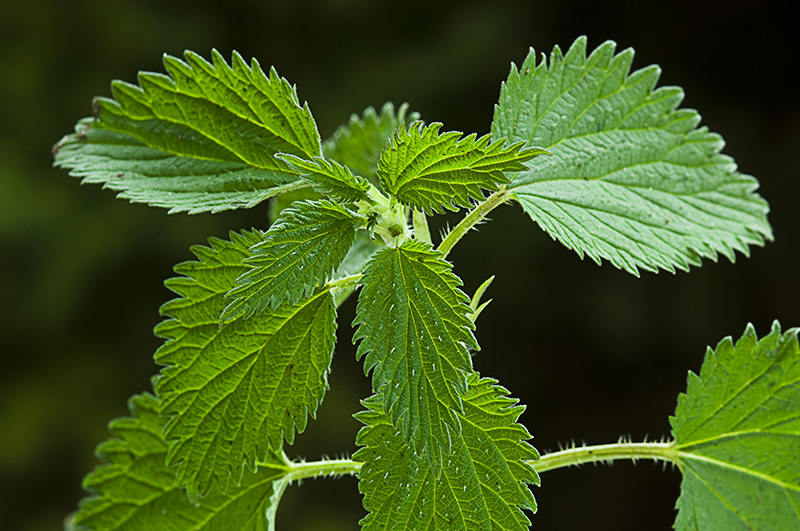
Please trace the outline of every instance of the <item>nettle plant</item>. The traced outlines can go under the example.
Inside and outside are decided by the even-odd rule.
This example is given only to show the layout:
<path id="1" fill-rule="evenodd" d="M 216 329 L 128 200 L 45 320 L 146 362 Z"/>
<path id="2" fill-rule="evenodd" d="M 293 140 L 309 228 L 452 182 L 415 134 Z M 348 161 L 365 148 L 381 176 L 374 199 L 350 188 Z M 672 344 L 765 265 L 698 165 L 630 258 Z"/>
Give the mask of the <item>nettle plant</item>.
<path id="1" fill-rule="evenodd" d="M 778 323 L 761 339 L 750 325 L 736 343 L 728 337 L 707 352 L 699 375 L 689 372 L 687 392 L 678 398 L 669 441 L 575 447 L 539 456 L 525 427 L 517 422 L 523 408 L 497 381 L 477 373 L 471 360 L 479 348 L 473 332 L 489 280 L 468 297 L 447 258 L 454 246 L 497 207 L 515 202 L 551 236 L 578 253 L 631 272 L 686 269 L 720 253 L 731 259 L 772 238 L 766 202 L 756 194 L 757 180 L 738 173 L 719 136 L 700 126 L 697 111 L 678 108 L 684 94 L 679 87 L 656 87 L 660 68 L 652 66 L 631 72 L 633 50 L 615 53 L 615 44 L 607 41 L 589 54 L 581 37 L 564 54 L 557 46 L 548 58 L 531 52 L 502 85 L 489 135 L 443 132 L 441 123 L 426 124 L 404 106 L 367 109 L 322 142 L 311 112 L 284 78 L 234 54 L 230 65 L 215 51 L 210 62 L 195 54 L 163 58 L 167 74 L 140 73 L 137 85 L 114 81 L 112 98 L 95 99 L 95 112 L 55 146 L 55 164 L 90 183 L 102 183 L 125 199 L 192 214 L 254 207 L 273 197 L 269 230 L 245 230 L 192 249 L 197 259 L 179 264 L 166 285 L 179 296 L 160 308 L 166 319 L 154 329 L 165 341 L 154 355 L 161 367 L 153 391 L 130 399 L 131 416 L 110 422 L 112 437 L 96 450 L 103 463 L 84 479 L 88 496 L 65 524 L 71 529 L 120 530 L 273 530 L 280 498 L 290 483 L 317 476 L 357 475 L 366 515 L 360 523 L 363 529 L 527 529 L 537 506 L 531 490 L 545 471 L 581 463 L 646 458 L 674 464 L 683 474 L 675 529 L 787 529 L 800 527 L 800 352 L 796 329 L 782 332 Z M 337 307 L 357 291 L 354 343 L 373 388 L 356 417 L 362 424 L 352 459 L 290 460 L 287 451 L 325 396 L 335 343 Z M 427 217 L 449 211 L 467 213 L 440 238 L 432 238 Z"/>

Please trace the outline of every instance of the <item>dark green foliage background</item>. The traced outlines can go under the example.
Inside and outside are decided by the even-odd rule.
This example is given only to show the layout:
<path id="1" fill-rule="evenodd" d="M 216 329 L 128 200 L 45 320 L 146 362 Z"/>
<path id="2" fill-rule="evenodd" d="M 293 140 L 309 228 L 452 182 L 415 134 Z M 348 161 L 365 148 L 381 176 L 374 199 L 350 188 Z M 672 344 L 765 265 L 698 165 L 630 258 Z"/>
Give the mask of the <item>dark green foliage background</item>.
<path id="1" fill-rule="evenodd" d="M 735 264 L 710 262 L 689 274 L 645 274 L 641 280 L 607 266 L 601 268 L 552 242 L 516 208 L 504 208 L 452 253 L 455 269 L 471 293 L 490 273 L 498 275 L 487 296 L 496 299 L 481 316 L 477 337 L 483 349 L 474 362 L 484 375 L 495 377 L 530 408 L 522 417 L 540 451 L 557 449 L 560 442 L 612 443 L 620 434 L 654 438 L 664 435 L 688 369 L 699 370 L 704 348 L 727 335 L 739 336 L 749 320 L 762 336 L 776 317 L 787 328 L 800 325 L 798 259 L 800 181 L 795 167 L 800 128 L 792 22 L 784 3 L 749 0 L 678 0 L 672 4 L 620 2 L 410 1 L 404 5 L 352 0 L 258 2 L 161 1 L 29 0 L 0 3 L 0 338 L 0 528 L 24 531 L 55 530 L 81 497 L 80 480 L 94 465 L 93 447 L 106 437 L 105 422 L 126 413 L 126 398 L 149 387 L 159 305 L 173 296 L 161 285 L 175 263 L 191 258 L 187 247 L 236 228 L 265 227 L 266 210 L 189 217 L 114 200 L 112 193 L 84 186 L 51 167 L 50 146 L 91 110 L 91 97 L 108 94 L 112 77 L 134 82 L 138 69 L 160 71 L 162 51 L 177 55 L 188 47 L 208 57 L 211 47 L 257 57 L 297 85 L 301 99 L 308 100 L 324 138 L 352 112 L 389 100 L 406 101 L 428 121 L 443 121 L 446 129 L 485 133 L 510 60 L 520 63 L 531 45 L 547 53 L 556 42 L 566 48 L 579 34 L 588 34 L 591 49 L 610 38 L 637 49 L 636 68 L 659 62 L 663 68 L 662 84 L 679 84 L 687 90 L 685 106 L 698 108 L 711 129 L 723 134 L 742 171 L 760 178 L 762 195 L 772 204 L 776 241 Z M 533 518 L 535 529 L 668 529 L 671 524 L 680 475 L 646 463 L 550 472 L 535 493 L 541 509 Z M 350 344 L 353 301 L 343 307 L 330 391 L 319 416 L 291 452 L 311 457 L 351 453 L 358 423 L 350 417 L 369 390 Z M 353 529 L 362 514 L 355 478 L 310 481 L 289 490 L 279 512 L 280 531 Z"/>

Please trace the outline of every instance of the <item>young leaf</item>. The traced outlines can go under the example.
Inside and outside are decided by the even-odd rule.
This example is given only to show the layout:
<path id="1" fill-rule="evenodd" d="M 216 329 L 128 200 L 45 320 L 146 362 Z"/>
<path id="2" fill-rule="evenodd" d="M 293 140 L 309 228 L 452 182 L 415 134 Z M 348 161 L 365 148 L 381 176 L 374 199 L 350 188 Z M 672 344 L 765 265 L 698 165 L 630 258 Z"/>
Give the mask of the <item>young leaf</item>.
<path id="1" fill-rule="evenodd" d="M 193 251 L 199 260 L 180 264 L 174 269 L 183 276 L 167 280 L 166 285 L 180 296 L 162 306 L 161 313 L 171 318 L 156 326 L 155 334 L 167 340 L 155 354 L 156 361 L 165 366 L 156 384 L 156 391 L 162 403 L 163 413 L 171 417 L 164 436 L 171 444 L 168 459 L 169 465 L 177 465 L 177 480 L 193 496 L 207 492 L 215 480 L 224 488 L 239 481 L 243 469 L 251 469 L 257 461 L 265 459 L 269 449 L 280 450 L 284 438 L 292 444 L 295 431 L 302 432 L 306 428 L 308 414 L 314 415 L 328 387 L 327 379 L 335 340 L 335 309 L 332 295 L 324 289 L 295 305 L 284 304 L 273 310 L 267 309 L 249 319 L 237 319 L 219 326 L 219 316 L 226 305 L 225 294 L 233 288 L 236 280 L 247 269 L 242 263 L 250 247 L 260 241 L 260 235 L 253 232 L 231 235 L 231 241 L 211 239 L 211 247 L 194 246 Z"/>
<path id="2" fill-rule="evenodd" d="M 735 344 L 728 338 L 720 342 L 714 350 L 709 349 L 699 375 L 689 373 L 687 392 L 679 397 L 676 413 L 670 420 L 683 478 L 675 528 L 679 530 L 771 530 L 800 528 L 800 381 L 800 352 L 797 328 L 781 334 L 780 326 L 776 321 L 769 335 L 759 340 L 752 325 L 748 326 L 743 335 Z"/>
<path id="3" fill-rule="evenodd" d="M 522 163 L 547 152 L 537 148 L 523 149 L 522 141 L 505 148 L 503 141 L 490 143 L 493 135 L 487 134 L 478 139 L 474 133 L 462 138 L 462 133 L 453 131 L 439 134 L 442 123 L 435 123 L 424 127 L 418 121 L 407 129 L 402 124 L 392 135 L 378 162 L 378 176 L 384 188 L 404 204 L 429 213 L 433 211 L 442 212 L 446 209 L 456 211 L 461 207 L 470 207 L 473 200 L 484 199 L 483 190 L 495 190 L 498 184 L 510 182 L 505 173 L 527 169 Z"/>
<path id="4" fill-rule="evenodd" d="M 451 272 L 452 266 L 426 243 L 409 239 L 399 247 L 389 247 L 379 250 L 366 267 L 354 322 L 358 327 L 353 340 L 358 341 L 357 358 L 365 357 L 365 372 L 372 370 L 373 390 L 383 396 L 386 410 L 406 440 L 421 454 L 430 444 L 435 456 L 449 450 L 449 446 L 460 430 L 454 411 L 461 411 L 461 398 L 466 391 L 466 376 L 473 369 L 467 348 L 477 349 L 478 345 L 472 333 L 474 326 L 470 318 L 469 298 L 458 288 L 462 282 Z"/>
<path id="5" fill-rule="evenodd" d="M 283 478 L 289 470 L 284 456 L 271 453 L 266 461 L 258 464 L 255 472 L 245 472 L 240 486 L 234 487 L 226 494 L 215 491 L 191 504 L 184 490 L 175 481 L 175 472 L 164 464 L 169 445 L 162 438 L 165 419 L 159 416 L 159 403 L 151 394 L 133 396 L 129 403 L 132 416 L 113 420 L 108 427 L 114 437 L 97 446 L 97 454 L 103 464 L 85 477 L 84 488 L 92 495 L 83 500 L 71 523 L 74 530 L 115 531 L 147 531 L 155 529 L 169 529 L 173 531 L 223 531 L 229 529 L 248 531 L 261 531 L 265 529 L 265 514 L 274 514 L 278 502 L 287 482 Z M 274 519 L 268 523 L 270 531 L 274 529 Z"/>
<path id="6" fill-rule="evenodd" d="M 338 204 L 325 200 L 296 202 L 283 211 L 280 218 L 264 235 L 262 240 L 250 248 L 248 257 L 243 264 L 251 267 L 236 280 L 237 284 L 227 296 L 235 299 L 224 310 L 220 318 L 222 322 L 229 321 L 244 313 L 246 317 L 269 308 L 273 310 L 283 303 L 294 304 L 302 298 L 308 297 L 329 279 L 346 255 L 353 243 L 358 225 L 364 223 L 363 219 Z"/>
<path id="7" fill-rule="evenodd" d="M 328 160 L 320 157 L 314 157 L 309 160 L 287 154 L 279 154 L 279 158 L 285 161 L 304 178 L 313 183 L 316 191 L 333 199 L 342 202 L 354 202 L 365 198 L 370 186 L 369 182 L 364 178 L 353 174 L 351 170 L 332 159 Z"/>
<path id="8" fill-rule="evenodd" d="M 407 114 L 408 104 L 402 104 L 396 113 L 394 106 L 390 101 L 382 106 L 379 116 L 373 107 L 366 108 L 361 118 L 355 114 L 351 115 L 348 124 L 340 126 L 331 137 L 322 144 L 323 152 L 326 158 L 335 160 L 367 178 L 372 178 L 376 176 L 377 164 L 380 154 L 393 131 L 402 123 L 412 123 L 419 120 L 419 114 L 415 112 Z"/>
<path id="9" fill-rule="evenodd" d="M 695 110 L 677 109 L 684 95 L 680 87 L 655 88 L 660 70 L 654 65 L 629 74 L 634 52 L 629 49 L 615 55 L 615 43 L 608 41 L 586 56 L 586 38 L 579 38 L 564 55 L 557 46 L 549 58 L 538 63 L 532 50 L 518 71 L 513 65 L 507 81 L 503 84 L 492 127 L 493 134 L 551 150 L 555 156 L 536 159 L 527 163 L 528 169 L 515 175 L 510 188 L 528 215 L 556 240 L 599 263 L 603 259 L 637 276 L 639 268 L 650 271 L 684 269 L 699 264 L 702 257 L 715 259 L 720 252 L 733 261 L 736 250 L 748 255 L 750 245 L 760 245 L 773 237 L 766 217 L 768 205 L 755 191 L 758 184 L 754 178 L 739 173 L 732 159 L 720 153 L 724 143 L 721 137 L 698 125 L 700 118 Z"/>
<path id="10" fill-rule="evenodd" d="M 358 434 L 357 443 L 363 447 L 355 453 L 353 460 L 365 462 L 359 474 L 359 487 L 364 496 L 364 506 L 370 512 L 361 522 L 364 530 L 382 529 L 407 530 L 427 529 L 480 530 L 527 530 L 531 523 L 520 509 L 536 512 L 536 501 L 526 484 L 539 485 L 539 477 L 527 460 L 538 460 L 539 454 L 525 441 L 532 438 L 524 427 L 516 422 L 524 408 L 493 380 L 472 373 L 469 378 L 468 391 L 463 399 L 464 409 L 458 416 L 462 431 L 444 457 L 446 465 L 437 471 L 433 469 L 429 460 L 419 458 L 393 426 L 389 416 L 384 412 L 380 397 L 374 396 L 363 402 L 367 410 L 355 416 L 366 425 Z"/>
<path id="11" fill-rule="evenodd" d="M 470 302 L 470 307 L 472 311 L 471 318 L 472 322 L 476 322 L 479 316 L 492 300 L 490 299 L 481 303 L 482 297 L 493 281 L 495 277 L 491 276 L 477 288 Z"/>
<path id="12" fill-rule="evenodd" d="M 120 196 L 134 201 L 169 208 L 171 212 L 191 212 L 216 211 L 251 206 L 282 191 L 300 186 L 297 173 L 274 155 L 278 153 L 289 153 L 304 157 L 320 156 L 321 152 L 320 138 L 307 105 L 300 105 L 294 88 L 273 69 L 266 75 L 254 59 L 250 66 L 235 52 L 231 66 L 214 50 L 211 64 L 192 52 L 185 52 L 185 62 L 167 55 L 163 62 L 170 76 L 146 72 L 139 73 L 139 86 L 118 81 L 112 84 L 114 99 L 97 98 L 95 119 L 81 120 L 75 134 L 66 137 L 54 148 L 56 165 L 71 169 L 71 174 L 122 192 Z"/>

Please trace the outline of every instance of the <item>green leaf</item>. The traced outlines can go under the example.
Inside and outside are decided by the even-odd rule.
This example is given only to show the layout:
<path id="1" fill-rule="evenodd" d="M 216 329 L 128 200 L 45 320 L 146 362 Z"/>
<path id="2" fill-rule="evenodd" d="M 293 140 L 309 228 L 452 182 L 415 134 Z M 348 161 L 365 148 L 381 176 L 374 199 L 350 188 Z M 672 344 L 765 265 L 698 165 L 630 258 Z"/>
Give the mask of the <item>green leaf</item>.
<path id="1" fill-rule="evenodd" d="M 107 187 L 121 191 L 120 196 L 134 201 L 169 208 L 171 212 L 191 212 L 216 211 L 251 206 L 283 191 L 301 186 L 296 172 L 274 155 L 278 153 L 289 153 L 304 157 L 320 156 L 321 152 L 320 138 L 307 105 L 300 105 L 294 88 L 272 68 L 267 76 L 255 59 L 249 67 L 236 52 L 230 65 L 214 50 L 211 63 L 191 52 L 185 52 L 185 61 L 166 55 L 163 62 L 170 76 L 147 72 L 139 73 L 139 86 L 119 81 L 112 83 L 114 99 L 97 98 L 95 120 L 80 121 L 75 134 L 65 137 L 55 148 L 56 165 L 71 169 L 72 175 L 84 178 L 84 182 L 104 183 Z"/>
<path id="2" fill-rule="evenodd" d="M 495 277 L 491 276 L 477 288 L 470 302 L 470 307 L 472 311 L 471 318 L 472 322 L 476 322 L 479 316 L 492 300 L 492 299 L 482 302 L 481 301 L 482 297 L 493 281 Z"/>
<path id="3" fill-rule="evenodd" d="M 378 115 L 373 107 L 368 107 L 359 118 L 357 114 L 352 114 L 348 123 L 339 127 L 330 138 L 323 143 L 322 148 L 326 158 L 335 160 L 367 178 L 376 178 L 377 164 L 381 152 L 384 148 L 387 140 L 395 129 L 402 123 L 412 123 L 419 120 L 419 114 L 415 112 L 407 114 L 408 104 L 402 104 L 396 113 L 394 106 L 391 102 L 386 102 Z"/>
<path id="4" fill-rule="evenodd" d="M 404 439 L 422 453 L 429 445 L 435 457 L 448 448 L 460 430 L 454 412 L 462 409 L 461 399 L 466 391 L 466 376 L 473 369 L 467 348 L 479 349 L 471 330 L 475 327 L 470 319 L 469 299 L 458 287 L 462 282 L 451 272 L 452 266 L 426 243 L 409 239 L 399 247 L 387 247 L 377 252 L 366 268 L 354 323 L 358 327 L 353 340 L 358 341 L 357 358 L 365 357 L 365 371 L 372 370 L 372 391 L 382 394 L 392 422 L 401 430 Z"/>
<path id="5" fill-rule="evenodd" d="M 750 245 L 760 245 L 773 237 L 766 217 L 768 205 L 755 191 L 759 183 L 753 178 L 739 173 L 733 160 L 720 153 L 724 143 L 720 136 L 698 127 L 700 117 L 695 110 L 677 109 L 684 95 L 680 87 L 655 88 L 661 70 L 655 65 L 629 73 L 634 54 L 631 48 L 615 55 L 615 43 L 608 41 L 586 56 L 586 39 L 582 37 L 563 55 L 559 47 L 538 63 L 532 50 L 519 69 L 513 66 L 507 81 L 503 84 L 492 127 L 493 134 L 549 149 L 555 156 L 535 159 L 527 163 L 529 170 L 518 173 L 509 187 L 526 212 L 554 239 L 599 263 L 603 259 L 637 276 L 639 268 L 650 271 L 684 269 L 699 264 L 702 257 L 716 259 L 718 252 L 733 260 L 737 250 L 747 256 Z"/>
<path id="6" fill-rule="evenodd" d="M 156 391 L 163 405 L 163 413 L 171 417 L 164 436 L 171 444 L 167 462 L 177 466 L 177 482 L 186 487 L 192 496 L 207 492 L 215 480 L 224 488 L 239 482 L 243 469 L 252 469 L 257 461 L 265 459 L 269 450 L 278 451 L 284 438 L 291 444 L 296 430 L 301 433 L 306 427 L 308 414 L 314 415 L 328 387 L 327 379 L 335 340 L 335 310 L 332 294 L 323 290 L 295 305 L 285 304 L 247 319 L 237 319 L 219 326 L 219 317 L 226 304 L 225 294 L 233 288 L 236 280 L 247 268 L 242 263 L 249 249 L 261 239 L 259 233 L 245 232 L 240 235 L 232 233 L 230 242 L 212 238 L 210 247 L 195 246 L 192 250 L 199 260 L 179 264 L 174 270 L 183 276 L 168 280 L 166 285 L 181 297 L 163 305 L 160 312 L 169 318 L 156 327 L 155 334 L 167 340 L 155 355 L 156 363 L 166 365 L 156 383 Z"/>
<path id="7" fill-rule="evenodd" d="M 730 338 L 722 340 L 714 350 L 708 350 L 699 375 L 689 373 L 687 392 L 679 397 L 675 416 L 670 419 L 683 478 L 675 528 L 679 530 L 699 529 L 712 531 L 800 529 L 800 349 L 796 329 L 782 333 L 776 321 L 769 335 L 759 340 L 751 324 L 735 344 Z"/>
<path id="8" fill-rule="evenodd" d="M 389 416 L 385 413 L 379 396 L 374 396 L 363 402 L 367 410 L 355 416 L 366 425 L 358 434 L 357 443 L 362 446 L 352 459 L 364 462 L 359 474 L 359 489 L 364 495 L 364 506 L 370 512 L 361 522 L 364 530 L 382 529 L 405 530 L 431 529 L 476 530 L 527 530 L 530 523 L 521 508 L 536 512 L 536 501 L 526 484 L 539 485 L 539 477 L 528 461 L 538 460 L 539 456 L 535 449 L 526 442 L 531 436 L 524 427 L 516 422 L 524 408 L 493 380 L 472 373 L 469 378 L 468 392 L 463 400 L 465 410 L 457 415 L 462 428 L 461 436 L 454 439 L 452 446 L 445 456 L 445 466 L 436 471 L 428 460 L 419 458 L 393 426 Z"/>
<path id="9" fill-rule="evenodd" d="M 333 272 L 341 263 L 353 243 L 358 225 L 366 221 L 339 204 L 324 200 L 296 202 L 283 211 L 281 217 L 264 235 L 263 239 L 249 249 L 249 256 L 243 263 L 250 268 L 237 279 L 237 284 L 227 296 L 234 299 L 224 310 L 220 318 L 221 322 L 229 321 L 243 314 L 247 317 L 269 308 L 273 310 L 285 302 L 292 305 L 302 298 L 308 297 L 332 277 Z"/>
<path id="10" fill-rule="evenodd" d="M 316 191 L 333 199 L 342 202 L 354 202 L 365 198 L 370 186 L 369 182 L 363 177 L 354 175 L 349 168 L 340 164 L 334 160 L 329 160 L 319 157 L 313 157 L 310 161 L 287 154 L 280 154 L 279 157 L 285 161 L 305 179 L 313 183 Z"/>
<path id="11" fill-rule="evenodd" d="M 216 212 L 241 208 L 250 208 L 273 196 L 307 186 L 296 174 L 256 168 L 242 163 L 179 156 L 149 147 L 131 136 L 102 129 L 90 117 L 78 123 L 75 134 L 65 136 L 54 149 L 56 166 L 69 169 L 71 176 L 82 178 L 82 184 L 103 184 L 104 188 L 119 191 L 118 197 L 132 201 L 169 209 L 169 213 L 186 212 L 190 214 Z"/>
<path id="12" fill-rule="evenodd" d="M 483 190 L 497 190 L 497 184 L 510 182 L 505 173 L 527 169 L 522 163 L 547 152 L 537 148 L 523 149 L 524 143 L 520 142 L 504 148 L 505 141 L 491 142 L 493 135 L 487 134 L 478 139 L 474 133 L 462 138 L 462 133 L 453 131 L 440 134 L 441 122 L 424 127 L 420 121 L 410 125 L 408 131 L 402 123 L 391 137 L 378 162 L 378 176 L 385 189 L 399 199 L 402 203 L 427 213 L 442 212 L 446 209 L 456 211 L 461 207 L 470 207 L 473 200 L 480 200 L 484 198 Z"/>
<path id="13" fill-rule="evenodd" d="M 271 454 L 265 462 L 259 464 L 255 472 L 245 472 L 240 486 L 234 487 L 225 494 L 213 491 L 195 503 L 190 502 L 184 490 L 176 483 L 174 470 L 167 467 L 165 460 L 169 445 L 161 438 L 165 419 L 159 416 L 159 404 L 151 394 L 133 396 L 129 403 L 132 416 L 114 420 L 108 425 L 113 437 L 98 446 L 97 456 L 104 463 L 85 477 L 84 488 L 92 495 L 83 500 L 71 523 L 74 530 L 117 531 L 141 531 L 157 529 L 169 529 L 173 531 L 222 531 L 230 529 L 245 531 L 261 531 L 265 529 L 266 515 L 272 513 L 273 519 L 268 522 L 270 531 L 274 529 L 274 511 L 287 482 L 284 478 L 289 469 L 284 456 Z"/>

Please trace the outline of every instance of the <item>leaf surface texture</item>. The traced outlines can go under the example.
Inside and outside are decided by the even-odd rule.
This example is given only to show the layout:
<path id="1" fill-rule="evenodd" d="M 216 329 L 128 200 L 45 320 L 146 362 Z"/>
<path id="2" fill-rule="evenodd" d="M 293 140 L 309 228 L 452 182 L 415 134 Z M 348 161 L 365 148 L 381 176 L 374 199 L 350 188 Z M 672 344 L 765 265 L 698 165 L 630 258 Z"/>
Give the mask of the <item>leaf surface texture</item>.
<path id="1" fill-rule="evenodd" d="M 556 240 L 595 261 L 607 260 L 617 267 L 638 275 L 639 268 L 650 271 L 684 269 L 699 264 L 702 257 L 716 259 L 719 252 L 733 261 L 735 250 L 748 255 L 750 245 L 761 245 L 773 236 L 767 219 L 768 205 L 755 191 L 759 183 L 750 176 L 739 174 L 733 160 L 720 153 L 724 143 L 720 136 L 698 126 L 700 117 L 696 111 L 678 108 L 684 93 L 679 87 L 655 88 L 661 70 L 655 65 L 630 73 L 633 56 L 631 48 L 615 55 L 615 43 L 608 41 L 586 56 L 586 38 L 579 38 L 564 55 L 557 46 L 548 59 L 538 60 L 532 50 L 519 69 L 513 65 L 496 107 L 492 130 L 493 134 L 547 149 L 555 156 L 537 158 L 525 164 L 529 167 L 515 175 L 509 187 L 528 215 Z"/>
<path id="2" fill-rule="evenodd" d="M 523 149 L 523 142 L 506 147 L 504 141 L 492 142 L 492 135 L 484 135 L 478 139 L 474 133 L 463 138 L 462 133 L 453 131 L 440 134 L 441 122 L 425 126 L 418 122 L 407 127 L 402 125 L 393 133 L 378 162 L 378 176 L 384 188 L 404 204 L 428 212 L 442 212 L 446 209 L 456 211 L 461 207 L 470 207 L 473 200 L 484 199 L 484 190 L 495 190 L 499 184 L 509 180 L 504 172 L 518 171 L 527 168 L 521 163 L 546 152 L 536 148 Z"/>
<path id="3" fill-rule="evenodd" d="M 699 375 L 689 373 L 687 392 L 679 397 L 675 416 L 670 419 L 683 477 L 675 527 L 680 531 L 700 529 L 714 531 L 754 530 L 761 531 L 800 528 L 800 350 L 797 337 L 799 330 L 795 329 L 782 333 L 776 322 L 769 335 L 759 340 L 753 327 L 749 326 L 735 344 L 730 338 L 721 341 L 714 350 L 709 349 Z"/>
<path id="4" fill-rule="evenodd" d="M 369 513 L 362 522 L 362 529 L 427 530 L 447 529 L 468 531 L 485 530 L 527 530 L 530 523 L 521 509 L 536 511 L 536 502 L 527 484 L 539 485 L 539 477 L 528 461 L 539 459 L 536 450 L 526 442 L 531 437 L 526 429 L 516 421 L 524 409 L 491 379 L 483 378 L 474 373 L 469 376 L 469 390 L 464 398 L 464 411 L 458 414 L 463 430 L 444 457 L 444 466 L 438 470 L 431 466 L 431 461 L 420 457 L 408 446 L 383 409 L 380 397 L 373 397 L 363 402 L 368 409 L 356 416 L 366 425 L 359 433 L 357 443 L 362 446 L 353 458 L 365 462 L 359 474 L 359 487 L 364 496 L 364 504 Z"/>
<path id="5" fill-rule="evenodd" d="M 213 491 L 195 503 L 190 502 L 184 489 L 175 482 L 175 471 L 167 467 L 165 460 L 169 445 L 161 437 L 165 419 L 159 416 L 159 403 L 151 394 L 133 396 L 129 403 L 131 417 L 120 418 L 111 422 L 109 427 L 113 437 L 98 446 L 97 455 L 104 462 L 84 479 L 84 488 L 92 494 L 83 500 L 71 523 L 74 531 L 141 531 L 167 528 L 171 531 L 224 531 L 231 529 L 246 531 L 264 531 L 266 514 L 274 514 L 278 500 L 286 484 L 282 479 L 289 469 L 282 457 L 272 455 L 253 472 L 245 471 L 240 485 L 232 488 L 225 494 Z M 274 529 L 274 519 L 268 523 L 270 530 Z"/>
<path id="6" fill-rule="evenodd" d="M 296 171 L 300 173 L 302 177 L 314 183 L 316 191 L 339 202 L 354 202 L 365 198 L 370 186 L 368 181 L 363 177 L 353 174 L 351 170 L 332 159 L 329 160 L 321 157 L 314 157 L 310 160 L 287 154 L 282 154 L 278 157 L 284 160 Z"/>
<path id="7" fill-rule="evenodd" d="M 256 461 L 265 459 L 270 448 L 275 451 L 281 448 L 284 439 L 293 443 L 295 432 L 305 430 L 308 414 L 314 414 L 328 387 L 327 379 L 335 340 L 335 307 L 330 292 L 322 290 L 294 305 L 285 304 L 245 319 L 241 318 L 219 325 L 219 317 L 226 304 L 225 296 L 246 268 L 242 263 L 250 247 L 260 241 L 260 235 L 253 231 L 232 235 L 230 241 L 211 239 L 211 247 L 197 246 L 192 249 L 198 260 L 178 264 L 175 271 L 183 276 L 168 280 L 166 285 L 181 297 L 164 304 L 161 311 L 169 319 L 156 326 L 156 334 L 167 340 L 154 357 L 159 364 L 166 365 L 156 383 L 156 391 L 170 420 L 165 429 L 165 438 L 172 444 L 167 461 L 177 467 L 177 481 L 193 495 L 206 493 L 215 481 L 223 488 L 238 483 L 243 469 L 252 469 Z"/>
<path id="8" fill-rule="evenodd" d="M 250 268 L 237 279 L 237 285 L 227 296 L 234 299 L 226 308 L 222 316 L 222 321 L 228 321 L 242 314 L 248 317 L 267 308 L 275 309 L 285 302 L 295 304 L 302 298 L 310 297 L 317 288 L 323 286 L 346 256 L 354 241 L 357 226 L 365 220 L 338 204 L 324 200 L 320 201 L 299 201 L 282 211 L 281 215 L 265 234 L 262 240 L 248 249 L 249 256 L 243 263 Z"/>
<path id="9" fill-rule="evenodd" d="M 407 441 L 419 452 L 429 448 L 434 459 L 449 447 L 461 430 L 454 412 L 462 409 L 461 399 L 466 390 L 466 377 L 473 370 L 468 348 L 477 349 L 468 297 L 459 289 L 461 282 L 451 271 L 452 266 L 426 243 L 409 239 L 399 247 L 387 247 L 378 251 L 367 265 L 357 307 L 355 341 L 359 341 L 357 356 L 364 359 L 365 371 L 372 370 L 372 389 L 383 396 L 386 410 Z"/>

